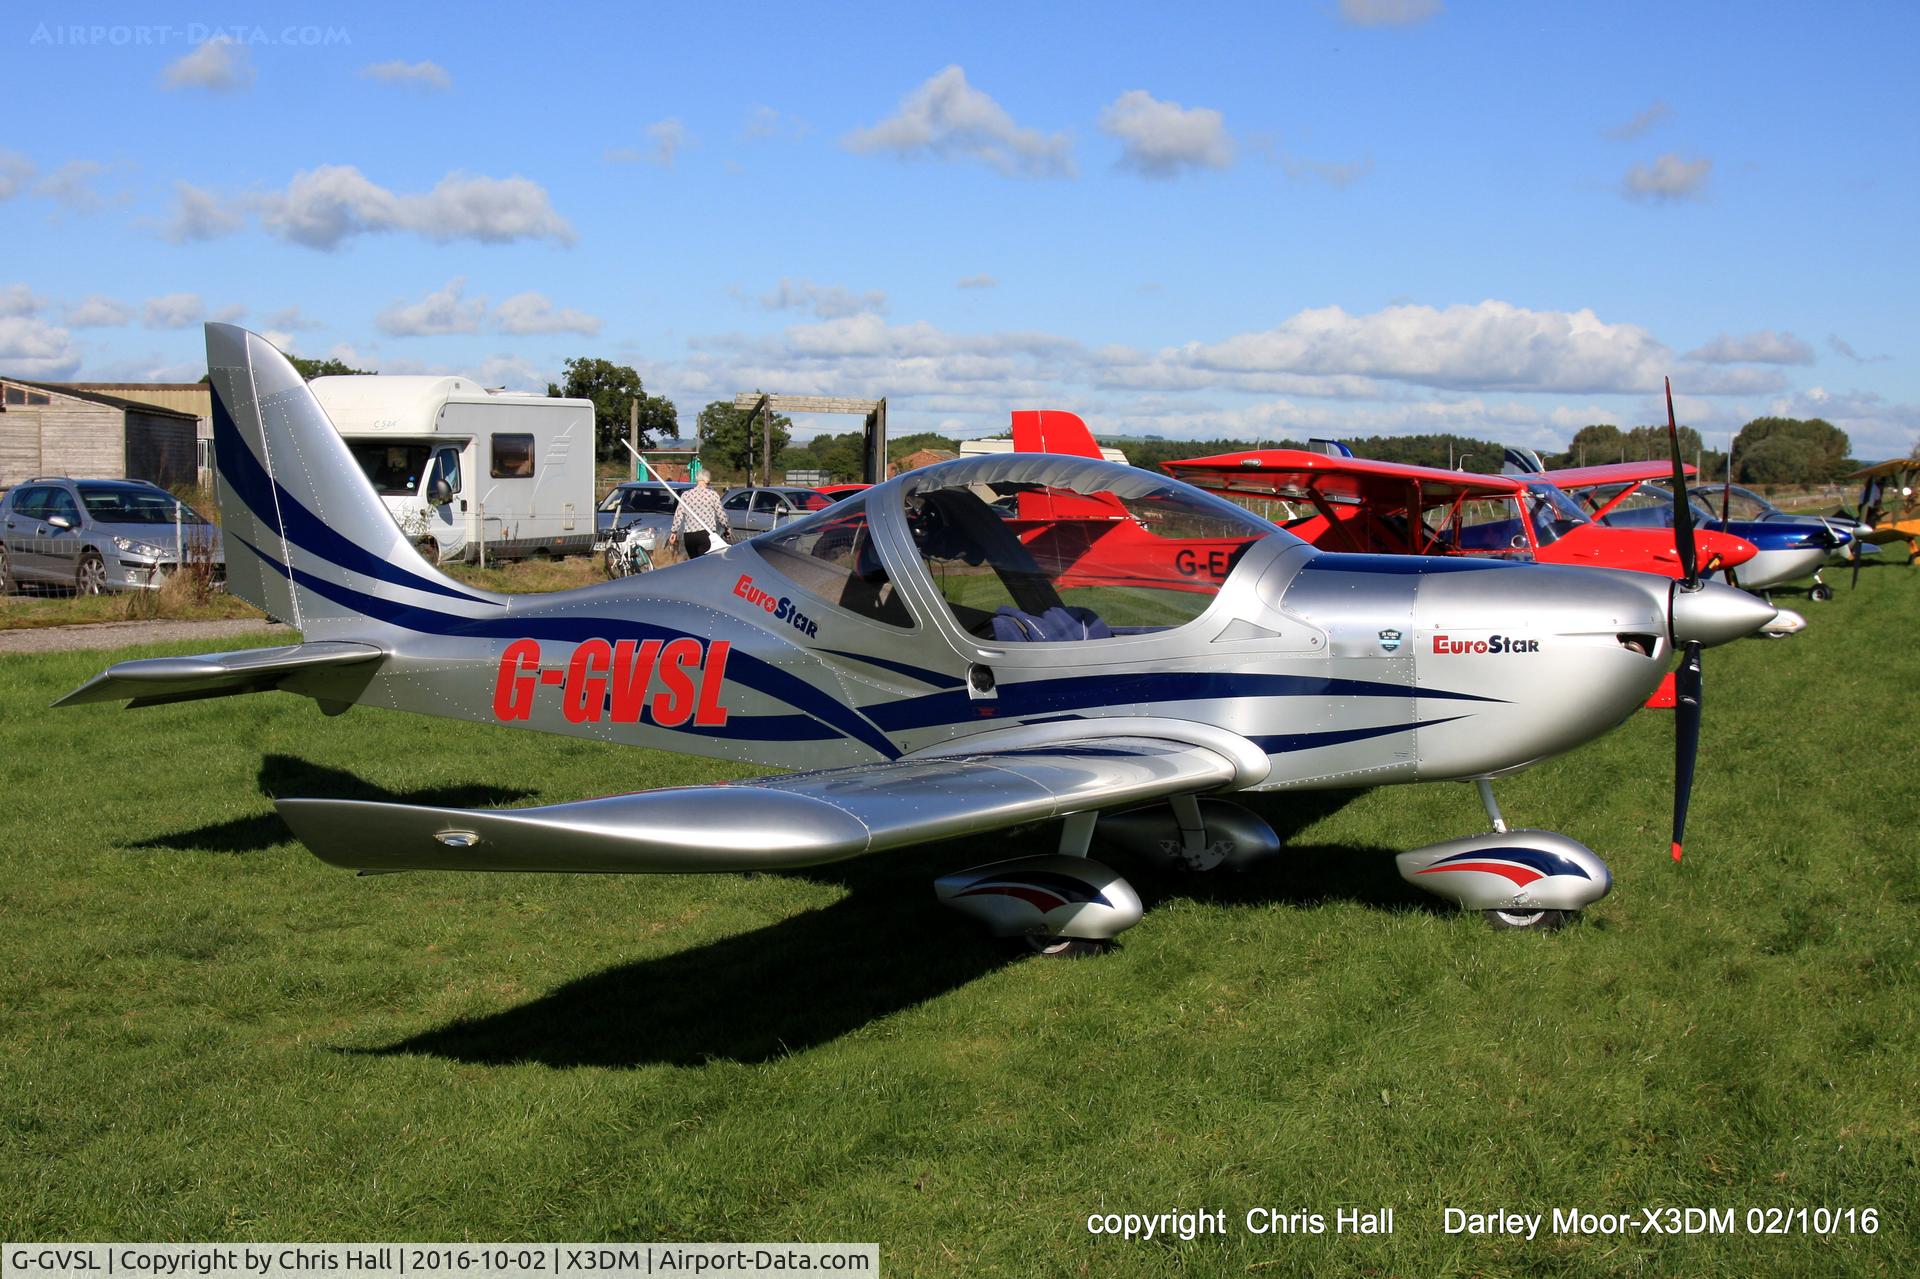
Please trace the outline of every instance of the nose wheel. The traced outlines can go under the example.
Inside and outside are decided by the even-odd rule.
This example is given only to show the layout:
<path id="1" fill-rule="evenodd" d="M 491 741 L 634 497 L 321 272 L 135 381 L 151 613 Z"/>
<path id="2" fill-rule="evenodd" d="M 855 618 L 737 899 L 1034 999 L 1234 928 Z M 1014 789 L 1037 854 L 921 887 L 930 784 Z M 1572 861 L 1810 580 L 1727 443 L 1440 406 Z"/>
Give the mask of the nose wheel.
<path id="1" fill-rule="evenodd" d="M 1501 931 L 1528 931 L 1545 932 L 1557 930 L 1570 922 L 1577 911 L 1548 909 L 1530 910 L 1492 909 L 1483 912 L 1483 916 L 1494 929 Z"/>

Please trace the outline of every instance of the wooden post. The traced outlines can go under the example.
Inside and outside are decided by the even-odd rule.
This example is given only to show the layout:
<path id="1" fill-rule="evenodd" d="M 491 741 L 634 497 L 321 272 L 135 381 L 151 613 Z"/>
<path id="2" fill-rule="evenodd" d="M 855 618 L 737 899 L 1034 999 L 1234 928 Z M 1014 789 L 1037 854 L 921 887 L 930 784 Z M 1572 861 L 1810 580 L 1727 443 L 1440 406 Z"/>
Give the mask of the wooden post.
<path id="1" fill-rule="evenodd" d="M 761 403 L 762 427 L 762 486 L 771 485 L 771 410 L 764 397 Z"/>

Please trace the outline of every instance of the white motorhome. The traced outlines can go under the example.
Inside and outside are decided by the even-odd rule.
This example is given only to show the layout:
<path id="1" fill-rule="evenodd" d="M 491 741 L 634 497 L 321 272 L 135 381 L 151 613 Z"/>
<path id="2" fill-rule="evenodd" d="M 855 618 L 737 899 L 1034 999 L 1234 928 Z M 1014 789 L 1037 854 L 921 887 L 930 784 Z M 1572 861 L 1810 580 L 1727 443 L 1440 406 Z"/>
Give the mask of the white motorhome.
<path id="1" fill-rule="evenodd" d="M 459 376 L 352 375 L 315 378 L 310 387 L 400 526 L 430 560 L 505 559 L 590 552 L 595 535 L 594 407 L 591 401 L 491 392 L 472 380 Z"/>

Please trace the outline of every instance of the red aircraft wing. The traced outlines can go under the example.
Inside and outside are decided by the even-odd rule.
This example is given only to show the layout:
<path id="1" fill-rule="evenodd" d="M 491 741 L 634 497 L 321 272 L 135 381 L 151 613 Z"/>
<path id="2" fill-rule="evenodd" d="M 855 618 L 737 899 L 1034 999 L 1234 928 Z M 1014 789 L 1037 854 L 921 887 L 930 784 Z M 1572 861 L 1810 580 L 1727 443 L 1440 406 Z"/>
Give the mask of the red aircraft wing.
<path id="1" fill-rule="evenodd" d="M 1428 511 L 1444 507 L 1450 514 L 1472 499 L 1514 499 L 1525 487 L 1516 477 L 1478 474 L 1285 449 L 1271 449 L 1168 462 L 1164 468 L 1184 481 L 1225 496 L 1240 496 L 1311 503 L 1318 515 L 1287 524 L 1291 532 L 1325 549 L 1384 553 L 1453 554 L 1421 517 Z"/>

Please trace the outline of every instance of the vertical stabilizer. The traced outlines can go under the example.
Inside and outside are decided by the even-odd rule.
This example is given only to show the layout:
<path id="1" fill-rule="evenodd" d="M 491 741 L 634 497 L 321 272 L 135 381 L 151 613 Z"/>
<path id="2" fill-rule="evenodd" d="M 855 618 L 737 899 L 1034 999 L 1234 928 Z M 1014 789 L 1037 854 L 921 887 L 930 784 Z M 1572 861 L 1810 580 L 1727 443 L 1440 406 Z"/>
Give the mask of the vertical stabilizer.
<path id="1" fill-rule="evenodd" d="M 461 587 L 429 566 L 404 536 L 302 378 L 285 357 L 263 338 L 231 325 L 206 324 L 219 501 L 230 591 L 315 638 L 352 630 L 339 624 L 367 617 L 403 624 L 410 611 L 431 608 L 472 616 L 499 610 L 506 598 Z"/>

